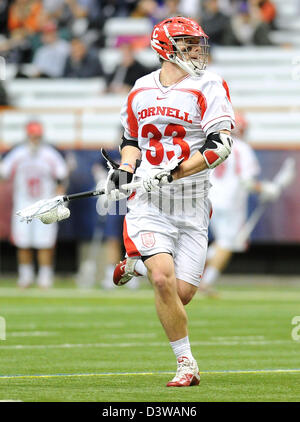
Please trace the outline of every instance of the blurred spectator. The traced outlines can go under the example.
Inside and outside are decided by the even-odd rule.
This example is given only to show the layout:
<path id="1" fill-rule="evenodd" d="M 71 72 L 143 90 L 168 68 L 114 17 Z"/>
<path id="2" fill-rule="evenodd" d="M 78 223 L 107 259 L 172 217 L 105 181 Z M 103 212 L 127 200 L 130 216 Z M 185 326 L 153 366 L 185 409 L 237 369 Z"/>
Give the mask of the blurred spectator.
<path id="1" fill-rule="evenodd" d="M 220 45 L 224 45 L 224 37 L 229 25 L 229 17 L 222 13 L 218 4 L 218 0 L 203 0 L 201 18 L 201 24 L 205 32 L 209 37 L 210 46 L 214 44 Z"/>
<path id="2" fill-rule="evenodd" d="M 260 10 L 261 19 L 268 24 L 269 24 L 272 29 L 275 29 L 276 25 L 275 26 L 275 21 L 277 13 L 275 5 L 269 0 L 249 0 L 252 5 L 258 7 Z"/>
<path id="3" fill-rule="evenodd" d="M 103 76 L 103 70 L 98 57 L 97 51 L 87 50 L 87 47 L 84 42 L 79 39 L 74 38 L 71 43 L 71 49 L 69 57 L 67 59 L 63 75 L 64 77 L 77 78 L 85 78 L 92 77 Z"/>
<path id="4" fill-rule="evenodd" d="M 149 18 L 154 26 L 158 22 L 165 17 L 163 10 L 163 8 L 154 0 L 139 0 L 135 8 L 131 14 L 130 16 L 136 18 Z"/>
<path id="5" fill-rule="evenodd" d="M 120 64 L 116 68 L 112 74 L 108 77 L 107 82 L 108 87 L 107 90 L 108 92 L 124 94 L 129 92 L 132 87 L 137 79 L 149 73 L 149 69 L 148 69 L 135 59 L 133 48 L 131 43 L 125 40 L 124 40 L 119 47 L 122 57 Z"/>
<path id="6" fill-rule="evenodd" d="M 8 37 L 1 40 L 0 45 L 0 52 L 9 63 L 19 63 L 30 62 L 32 54 L 31 38 L 41 29 L 44 18 L 42 4 L 40 0 L 14 0 L 11 4 L 9 3 L 5 5 L 8 6 L 7 29 L 9 33 Z"/>
<path id="7" fill-rule="evenodd" d="M 159 12 L 160 17 L 161 15 L 161 19 L 164 19 L 168 17 L 177 16 L 182 14 L 182 13 L 179 8 L 180 0 L 164 0 L 163 3 L 163 5 L 160 11 Z"/>
<path id="8" fill-rule="evenodd" d="M 67 57 L 69 53 L 70 49 L 69 43 L 65 40 L 59 38 L 56 25 L 54 22 L 47 22 L 42 30 L 42 41 L 43 45 L 37 50 L 34 56 L 33 64 L 36 68 L 36 73 L 32 76 L 39 77 L 62 77 Z"/>
<path id="9" fill-rule="evenodd" d="M 100 0 L 101 2 L 101 8 L 102 18 L 105 20 L 112 17 L 125 17 L 131 15 L 132 11 L 135 9 L 136 5 L 138 2 L 138 0 Z"/>
<path id="10" fill-rule="evenodd" d="M 3 106 L 8 106 L 9 104 L 9 100 L 5 89 L 3 84 L 2 83 L 1 79 L 0 81 L 0 107 Z"/>
<path id="11" fill-rule="evenodd" d="M 272 45 L 269 35 L 270 28 L 268 24 L 262 21 L 259 8 L 254 4 L 242 3 L 237 14 L 231 18 L 229 27 L 224 36 L 224 45 Z"/>
<path id="12" fill-rule="evenodd" d="M 0 34 L 3 34 L 7 35 L 8 31 L 8 17 L 9 5 L 11 1 L 12 0 L 1 0 L 0 3 Z"/>
<path id="13" fill-rule="evenodd" d="M 101 2 L 97 0 L 43 0 L 44 8 L 48 19 L 54 19 L 57 21 L 60 28 L 65 27 L 69 27 L 75 22 L 80 19 L 87 19 L 87 26 L 90 24 L 96 24 L 99 20 L 101 15 L 101 11 L 100 6 Z"/>
<path id="14" fill-rule="evenodd" d="M 43 143 L 43 128 L 39 121 L 31 120 L 26 126 L 26 142 L 12 149 L 4 158 L 1 163 L 0 174 L 4 179 L 13 179 L 13 196 L 12 229 L 12 239 L 18 250 L 18 265 L 19 274 L 18 285 L 23 288 L 30 286 L 34 281 L 34 260 L 33 249 L 37 249 L 37 254 L 39 269 L 37 280 L 39 287 L 48 288 L 53 284 L 53 255 L 57 233 L 57 224 L 45 225 L 36 218 L 29 224 L 22 222 L 16 215 L 16 211 L 26 207 L 39 200 L 63 194 L 65 190 L 63 181 L 67 176 L 67 170 L 65 162 L 60 154 L 51 146 Z"/>
<path id="15" fill-rule="evenodd" d="M 41 28 L 43 21 L 43 6 L 41 0 L 15 0 L 12 4 L 9 9 L 8 24 L 8 28 L 11 33 L 16 30 L 21 31 L 23 36 L 26 36 L 33 33 L 38 32 Z"/>

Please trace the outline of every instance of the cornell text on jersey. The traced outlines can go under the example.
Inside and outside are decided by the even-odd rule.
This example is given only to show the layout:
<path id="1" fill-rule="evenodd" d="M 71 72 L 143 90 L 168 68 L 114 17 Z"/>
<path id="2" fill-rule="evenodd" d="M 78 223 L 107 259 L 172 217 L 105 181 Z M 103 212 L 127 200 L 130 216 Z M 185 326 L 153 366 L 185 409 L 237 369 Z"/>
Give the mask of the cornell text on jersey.
<path id="1" fill-rule="evenodd" d="M 148 117 L 153 116 L 160 115 L 164 116 L 173 117 L 186 122 L 188 123 L 192 123 L 192 121 L 189 117 L 189 113 L 184 111 L 178 110 L 180 109 L 164 106 L 155 106 L 157 107 L 152 107 L 146 108 L 138 112 L 138 117 L 139 115 L 138 121 L 140 121 Z"/>

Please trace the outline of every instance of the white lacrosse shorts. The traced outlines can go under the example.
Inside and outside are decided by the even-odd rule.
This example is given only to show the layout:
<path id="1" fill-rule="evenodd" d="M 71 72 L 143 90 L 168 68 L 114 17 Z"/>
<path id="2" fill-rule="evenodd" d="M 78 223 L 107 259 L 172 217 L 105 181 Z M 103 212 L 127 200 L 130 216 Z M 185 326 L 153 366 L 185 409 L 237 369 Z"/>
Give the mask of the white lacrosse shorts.
<path id="1" fill-rule="evenodd" d="M 242 252 L 247 249 L 247 245 L 246 241 L 243 245 L 238 245 L 236 242 L 237 237 L 241 229 L 246 221 L 247 215 L 247 211 L 240 208 L 215 208 L 214 206 L 210 225 L 215 242 L 222 248 L 227 249 L 233 252 Z"/>
<path id="2" fill-rule="evenodd" d="M 174 260 L 175 266 L 176 277 L 197 287 L 199 286 L 204 268 L 206 258 L 208 241 L 208 227 L 211 210 L 211 204 L 208 198 L 202 198 L 201 202 L 200 213 L 198 209 L 197 216 L 175 216 L 160 212 L 156 207 L 140 207 L 130 209 L 124 220 L 123 239 L 128 257 L 144 257 L 160 253 L 168 253 L 172 255 Z"/>
<path id="3" fill-rule="evenodd" d="M 56 223 L 50 224 L 43 224 L 40 220 L 35 218 L 29 223 L 21 222 L 19 217 L 13 217 L 12 222 L 12 238 L 13 242 L 18 248 L 22 248 L 27 249 L 27 248 L 42 249 L 49 249 L 54 247 L 56 242 L 58 227 Z"/>

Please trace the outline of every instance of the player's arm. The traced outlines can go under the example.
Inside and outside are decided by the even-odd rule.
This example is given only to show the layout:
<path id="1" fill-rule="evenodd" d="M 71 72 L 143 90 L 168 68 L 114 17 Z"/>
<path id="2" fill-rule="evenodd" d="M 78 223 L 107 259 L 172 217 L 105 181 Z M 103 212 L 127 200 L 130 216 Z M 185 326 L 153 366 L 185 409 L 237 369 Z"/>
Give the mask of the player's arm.
<path id="1" fill-rule="evenodd" d="M 120 144 L 121 162 L 119 168 L 111 168 L 108 174 L 106 182 L 106 193 L 109 194 L 114 190 L 119 189 L 123 184 L 127 184 L 131 182 L 133 178 L 133 174 L 136 169 L 136 163 L 141 157 L 141 152 L 138 143 L 137 139 L 126 139 L 123 135 L 123 141 L 121 145 Z"/>
<path id="2" fill-rule="evenodd" d="M 189 176 L 195 174 L 204 170 L 208 168 L 214 168 L 218 165 L 222 163 L 229 155 L 231 151 L 232 141 L 229 130 L 221 130 L 218 132 L 213 132 L 208 135 L 206 141 L 202 147 L 189 159 L 183 162 L 172 174 L 174 180 Z"/>

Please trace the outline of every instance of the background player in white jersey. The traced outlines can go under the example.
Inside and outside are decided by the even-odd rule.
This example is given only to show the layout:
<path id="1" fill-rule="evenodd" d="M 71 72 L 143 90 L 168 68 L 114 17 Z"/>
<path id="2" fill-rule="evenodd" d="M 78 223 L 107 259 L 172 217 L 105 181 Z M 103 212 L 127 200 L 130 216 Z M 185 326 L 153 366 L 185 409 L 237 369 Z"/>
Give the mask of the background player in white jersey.
<path id="1" fill-rule="evenodd" d="M 236 113 L 236 127 L 232 133 L 234 141 L 231 155 L 227 160 L 211 172 L 210 178 L 212 185 L 210 190 L 209 197 L 212 203 L 213 211 L 210 225 L 214 239 L 208 250 L 206 267 L 202 279 L 199 290 L 208 295 L 214 296 L 216 293 L 212 286 L 217 280 L 220 274 L 227 266 L 234 252 L 242 252 L 246 250 L 247 246 L 246 242 L 241 245 L 238 241 L 238 236 L 247 219 L 248 203 L 248 196 L 250 192 L 259 194 L 261 199 L 265 201 L 269 201 L 277 199 L 279 195 L 279 189 L 274 183 L 265 181 L 258 181 L 257 178 L 260 172 L 260 166 L 253 150 L 250 145 L 243 140 L 248 126 L 246 119 L 242 113 Z"/>
<path id="2" fill-rule="evenodd" d="M 57 194 L 63 194 L 65 189 L 64 183 L 67 176 L 67 169 L 64 159 L 53 147 L 42 142 L 43 130 L 41 123 L 37 121 L 30 121 L 26 126 L 27 141 L 12 149 L 2 160 L 0 168 L 0 174 L 4 179 L 13 178 L 13 204 L 11 236 L 13 242 L 18 249 L 18 268 L 19 274 L 18 283 L 19 287 L 27 287 L 34 282 L 33 249 L 37 249 L 37 255 L 39 267 L 37 282 L 40 287 L 46 288 L 51 286 L 53 281 L 53 254 L 57 233 L 57 224 L 46 225 L 37 219 L 28 224 L 21 222 L 19 217 L 15 216 L 15 212 L 39 200 L 51 197 Z"/>
<path id="3" fill-rule="evenodd" d="M 180 387 L 199 384 L 200 378 L 197 363 L 192 354 L 188 335 L 187 316 L 184 307 L 196 293 L 203 270 L 206 257 L 208 224 L 211 207 L 208 197 L 209 183 L 209 168 L 213 168 L 225 160 L 231 151 L 230 131 L 235 122 L 227 85 L 218 75 L 205 71 L 208 49 L 207 36 L 195 21 L 182 17 L 172 17 L 155 26 L 151 36 L 151 46 L 158 53 L 162 63 L 161 69 L 139 79 L 129 94 L 121 113 L 124 135 L 121 147 L 121 164 L 118 170 L 110 170 L 107 182 L 107 194 L 113 197 L 113 191 L 134 177 L 142 180 L 144 189 L 138 189 L 128 202 L 129 211 L 124 220 L 124 242 L 128 258 L 115 269 L 114 284 L 123 284 L 133 277 L 135 264 L 139 257 L 143 261 L 154 289 L 157 313 L 177 359 L 177 374 L 166 386 Z M 136 159 L 141 159 L 141 165 L 135 170 Z"/>

